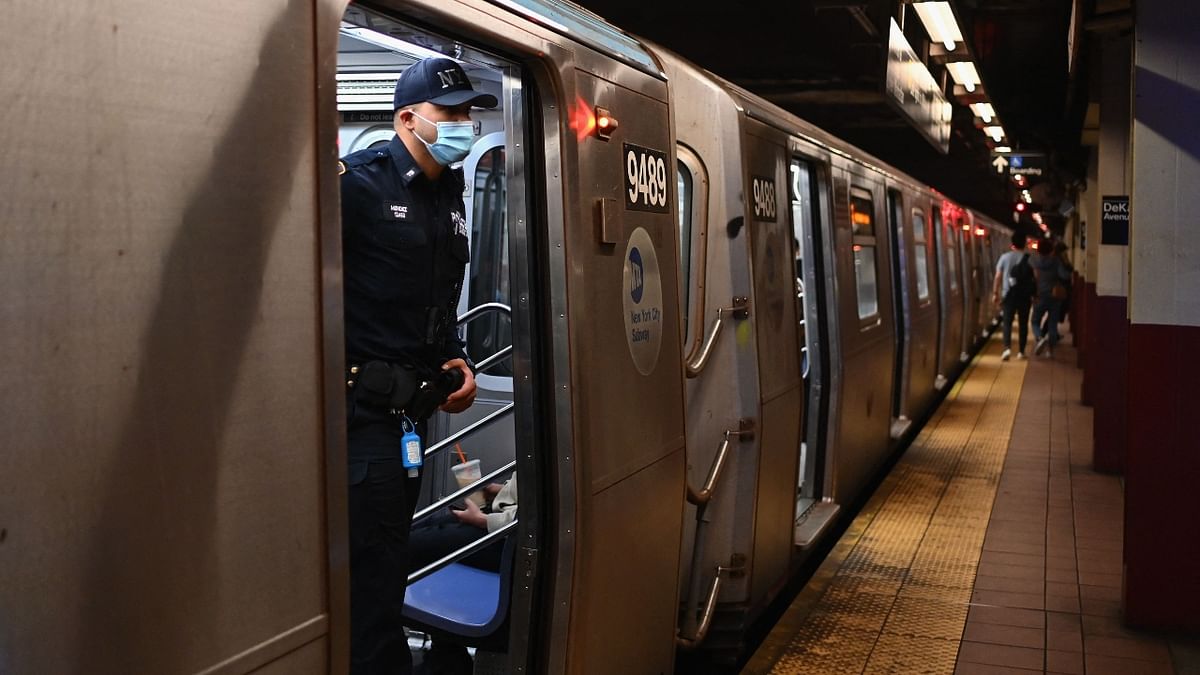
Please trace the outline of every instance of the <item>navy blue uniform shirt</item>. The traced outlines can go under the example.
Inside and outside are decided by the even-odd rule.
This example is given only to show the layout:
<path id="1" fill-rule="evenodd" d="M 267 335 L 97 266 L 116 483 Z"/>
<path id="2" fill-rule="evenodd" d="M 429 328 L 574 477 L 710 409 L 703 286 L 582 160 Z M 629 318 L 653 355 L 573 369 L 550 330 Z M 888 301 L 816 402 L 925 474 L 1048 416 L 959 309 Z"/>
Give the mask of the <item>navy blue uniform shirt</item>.
<path id="1" fill-rule="evenodd" d="M 436 373 L 447 359 L 466 357 L 456 329 L 457 306 L 470 249 L 462 196 L 464 185 L 460 172 L 446 168 L 436 180 L 428 179 L 399 138 L 395 136 L 387 147 L 360 150 L 343 158 L 344 172 L 341 177 L 343 260 L 345 291 L 345 342 L 347 365 L 379 360 L 395 363 L 412 363 Z"/>

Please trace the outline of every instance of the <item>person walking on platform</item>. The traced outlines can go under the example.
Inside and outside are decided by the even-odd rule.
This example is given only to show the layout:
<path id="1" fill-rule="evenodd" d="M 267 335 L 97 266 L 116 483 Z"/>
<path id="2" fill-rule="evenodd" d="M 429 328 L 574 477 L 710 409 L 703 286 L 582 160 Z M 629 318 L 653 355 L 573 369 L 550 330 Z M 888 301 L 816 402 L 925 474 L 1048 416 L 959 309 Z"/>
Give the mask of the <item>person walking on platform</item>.
<path id="1" fill-rule="evenodd" d="M 1026 236 L 1016 231 L 1012 236 L 1011 250 L 1005 253 L 998 259 L 993 284 L 993 303 L 1002 308 L 1002 332 L 1004 349 L 1001 358 L 1006 361 L 1011 357 L 1011 341 L 1012 321 L 1015 315 L 1018 321 L 1018 359 L 1025 359 L 1031 301 L 1036 289 L 1036 279 L 1026 251 Z"/>
<path id="2" fill-rule="evenodd" d="M 410 528 L 419 489 L 425 420 L 437 407 L 449 413 L 462 412 L 474 402 L 476 388 L 471 364 L 458 337 L 456 312 L 469 253 L 461 172 L 450 167 L 466 158 L 475 139 L 470 107 L 496 107 L 496 96 L 475 91 L 460 65 L 447 58 L 427 58 L 403 71 L 394 90 L 394 126 L 396 134 L 387 146 L 354 152 L 338 162 L 341 178 L 347 401 L 350 567 L 351 674 L 360 675 L 412 673 L 412 658 L 402 624 Z M 421 382 L 438 383 L 422 389 Z"/>
<path id="3" fill-rule="evenodd" d="M 1059 341 L 1058 324 L 1061 319 L 1062 304 L 1066 297 L 1065 280 L 1068 274 L 1055 251 L 1053 243 L 1048 239 L 1042 239 L 1038 245 L 1038 253 L 1030 259 L 1037 282 L 1037 297 L 1032 314 L 1032 329 L 1035 339 L 1035 353 L 1051 357 L 1055 346 Z M 1043 317 L 1046 319 L 1046 327 L 1042 326 Z"/>

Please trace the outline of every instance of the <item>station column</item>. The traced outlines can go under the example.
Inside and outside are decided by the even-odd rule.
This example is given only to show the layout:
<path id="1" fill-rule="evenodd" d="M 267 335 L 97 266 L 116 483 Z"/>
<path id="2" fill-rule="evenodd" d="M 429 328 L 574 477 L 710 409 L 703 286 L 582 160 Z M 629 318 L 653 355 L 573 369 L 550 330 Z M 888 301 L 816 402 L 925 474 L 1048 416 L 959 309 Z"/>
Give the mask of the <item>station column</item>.
<path id="1" fill-rule="evenodd" d="M 1131 81 L 1132 40 L 1129 35 L 1111 34 L 1102 36 L 1099 138 L 1095 184 L 1089 184 L 1088 200 L 1086 331 L 1087 343 L 1084 366 L 1084 400 L 1094 406 L 1094 469 L 1101 472 L 1118 473 L 1123 472 L 1127 429 L 1126 393 L 1128 388 L 1128 226 L 1123 230 L 1107 221 L 1106 210 L 1130 195 L 1131 176 L 1128 170 L 1130 155 Z"/>
<path id="2" fill-rule="evenodd" d="M 1196 121 L 1200 111 L 1200 3 L 1171 0 L 1138 0 L 1133 70 L 1134 109 L 1131 168 L 1132 178 L 1131 212 L 1128 437 L 1124 540 L 1124 606 L 1127 623 L 1162 630 L 1200 631 L 1200 476 L 1200 225 L 1200 126 Z"/>

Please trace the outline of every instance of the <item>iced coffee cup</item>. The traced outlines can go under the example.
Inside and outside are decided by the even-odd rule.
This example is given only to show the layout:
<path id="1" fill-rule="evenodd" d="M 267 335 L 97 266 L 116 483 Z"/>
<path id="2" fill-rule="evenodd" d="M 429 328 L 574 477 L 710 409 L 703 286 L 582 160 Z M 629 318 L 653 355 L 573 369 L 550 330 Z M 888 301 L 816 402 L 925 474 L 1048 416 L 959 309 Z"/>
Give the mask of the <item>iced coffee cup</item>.
<path id="1" fill-rule="evenodd" d="M 453 465 L 452 469 L 459 488 L 465 487 L 477 481 L 481 478 L 481 471 L 480 462 L 477 458 L 466 462 Z M 478 490 L 466 496 L 470 499 L 478 506 L 482 508 L 487 502 L 482 492 Z"/>

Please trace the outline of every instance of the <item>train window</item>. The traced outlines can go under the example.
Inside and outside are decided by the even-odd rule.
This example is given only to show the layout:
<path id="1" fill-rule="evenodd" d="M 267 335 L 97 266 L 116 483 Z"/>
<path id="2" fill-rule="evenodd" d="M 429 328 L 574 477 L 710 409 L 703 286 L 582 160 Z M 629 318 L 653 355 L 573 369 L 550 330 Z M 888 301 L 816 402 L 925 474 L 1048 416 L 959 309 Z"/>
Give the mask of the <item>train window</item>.
<path id="1" fill-rule="evenodd" d="M 859 188 L 851 188 L 850 207 L 854 264 L 856 283 L 858 315 L 860 320 L 867 320 L 876 318 L 879 312 L 876 260 L 876 239 L 874 235 L 874 209 L 873 198 L 870 192 Z"/>
<path id="2" fill-rule="evenodd" d="M 473 307 L 487 303 L 500 303 L 509 306 L 509 255 L 506 202 L 505 155 L 502 132 L 480 140 L 486 149 L 476 159 L 471 185 L 472 199 L 471 245 L 472 261 L 470 266 L 468 284 L 468 306 Z M 465 328 L 468 353 L 478 361 L 499 351 L 512 343 L 511 318 L 502 312 L 493 312 L 488 315 L 478 318 Z M 511 361 L 505 361 L 490 369 L 488 375 L 511 378 Z"/>
<path id="3" fill-rule="evenodd" d="M 958 277 L 959 277 L 957 259 L 958 246 L 957 243 L 957 232 L 953 226 L 947 224 L 944 229 L 945 235 L 945 243 L 947 267 L 950 291 L 957 291 L 959 286 Z"/>
<path id="4" fill-rule="evenodd" d="M 683 329 L 684 338 L 686 343 L 688 314 L 686 308 L 690 307 L 691 271 L 690 252 L 691 248 L 693 195 L 694 190 L 692 173 L 681 158 L 677 163 L 677 193 L 679 217 L 680 272 L 681 294 L 684 324 Z"/>
<path id="5" fill-rule="evenodd" d="M 919 210 L 913 210 L 913 219 L 914 257 L 915 263 L 918 298 L 922 301 L 928 300 L 930 296 L 928 276 L 927 224 L 923 213 Z"/>
<path id="6" fill-rule="evenodd" d="M 851 192 L 850 207 L 852 233 L 857 236 L 874 236 L 874 214 L 872 198 L 869 192 L 856 189 Z"/>
<path id="7" fill-rule="evenodd" d="M 708 182 L 706 168 L 698 155 L 689 148 L 681 144 L 677 148 L 677 195 L 679 214 L 680 289 L 683 345 L 687 345 L 695 337 L 689 335 L 689 326 L 700 326 L 704 319 L 702 305 L 705 301 L 703 292 L 691 293 L 693 289 L 703 289 L 705 270 L 704 258 L 705 252 L 702 246 L 693 246 L 694 241 L 703 242 L 706 228 L 706 211 Z M 692 307 L 694 299 L 697 307 Z"/>

